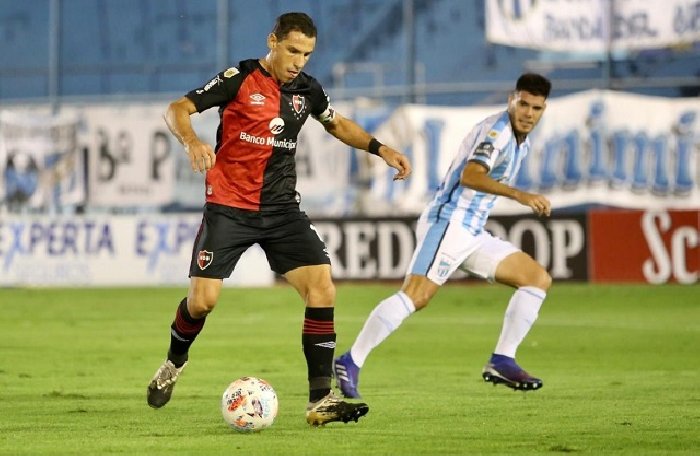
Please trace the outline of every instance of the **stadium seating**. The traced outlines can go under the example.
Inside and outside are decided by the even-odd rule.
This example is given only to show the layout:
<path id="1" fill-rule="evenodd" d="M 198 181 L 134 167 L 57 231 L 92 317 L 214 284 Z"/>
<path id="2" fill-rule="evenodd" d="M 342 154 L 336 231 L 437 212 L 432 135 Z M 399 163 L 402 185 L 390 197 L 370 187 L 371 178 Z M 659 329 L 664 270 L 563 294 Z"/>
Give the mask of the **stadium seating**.
<path id="1" fill-rule="evenodd" d="M 308 11 L 316 20 L 319 31 L 318 46 L 307 68 L 329 89 L 353 89 L 355 95 L 376 85 L 401 86 L 411 82 L 430 84 L 506 83 L 530 64 L 550 60 L 553 56 L 530 50 L 491 45 L 484 40 L 484 2 L 455 0 L 413 0 L 415 58 L 417 73 L 410 77 L 405 62 L 410 62 L 403 22 L 404 2 L 400 0 L 335 0 L 329 3 L 306 0 L 283 2 L 264 0 L 241 2 L 228 1 L 228 37 L 223 48 L 217 32 L 220 0 L 204 0 L 200 2 L 139 0 L 104 1 L 72 0 L 53 3 L 47 0 L 28 2 L 4 2 L 0 14 L 0 100 L 40 99 L 49 95 L 50 60 L 56 55 L 58 64 L 58 95 L 67 97 L 142 94 L 179 93 L 205 81 L 222 67 L 265 52 L 264 38 L 275 17 L 288 9 Z M 647 51 L 613 63 L 612 76 L 643 78 L 693 76 L 700 73 L 700 46 L 696 45 L 682 50 Z M 459 94 L 434 92 L 411 100 L 435 104 L 468 104 L 493 102 L 495 94 L 487 89 Z M 601 80 L 602 63 L 596 62 L 588 66 L 550 65 L 548 75 L 555 79 Z M 646 92 L 670 96 L 688 95 L 688 88 L 655 89 L 651 83 Z M 49 12 L 52 4 L 60 5 L 55 17 Z M 366 67 L 356 65 L 373 61 L 370 75 Z M 56 16 L 60 24 L 57 29 L 51 25 Z M 49 52 L 53 45 L 58 52 Z"/>

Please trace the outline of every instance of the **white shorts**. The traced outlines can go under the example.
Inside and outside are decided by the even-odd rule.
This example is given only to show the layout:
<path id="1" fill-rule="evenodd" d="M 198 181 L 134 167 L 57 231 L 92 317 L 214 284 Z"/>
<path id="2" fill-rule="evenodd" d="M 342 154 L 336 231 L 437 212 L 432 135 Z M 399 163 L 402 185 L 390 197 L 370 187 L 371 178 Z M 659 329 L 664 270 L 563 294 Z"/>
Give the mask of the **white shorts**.
<path id="1" fill-rule="evenodd" d="M 417 244 L 408 270 L 410 274 L 422 275 L 439 285 L 443 285 L 457 268 L 474 275 L 493 281 L 498 264 L 508 255 L 521 251 L 512 244 L 508 242 L 495 237 L 485 231 L 475 236 L 459 223 L 451 223 L 447 221 L 428 223 L 421 218 L 418 222 L 416 228 Z"/>

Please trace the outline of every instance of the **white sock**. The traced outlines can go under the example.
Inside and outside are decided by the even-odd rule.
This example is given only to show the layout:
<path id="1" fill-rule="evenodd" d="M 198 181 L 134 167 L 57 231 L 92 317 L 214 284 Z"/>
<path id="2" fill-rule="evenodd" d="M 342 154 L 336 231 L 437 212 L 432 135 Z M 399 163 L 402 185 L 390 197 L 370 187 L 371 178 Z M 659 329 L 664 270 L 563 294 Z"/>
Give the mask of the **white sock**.
<path id="1" fill-rule="evenodd" d="M 497 344 L 494 353 L 514 358 L 518 347 L 521 343 L 527 334 L 537 318 L 539 310 L 546 295 L 546 291 L 536 287 L 527 286 L 518 288 L 510 299 L 509 304 L 506 310 L 502 330 Z"/>
<path id="2" fill-rule="evenodd" d="M 368 317 L 363 328 L 358 335 L 350 351 L 353 360 L 358 367 L 362 367 L 369 353 L 393 332 L 398 328 L 405 319 L 415 312 L 415 307 L 411 299 L 404 292 L 400 291 L 380 302 L 373 310 Z"/>

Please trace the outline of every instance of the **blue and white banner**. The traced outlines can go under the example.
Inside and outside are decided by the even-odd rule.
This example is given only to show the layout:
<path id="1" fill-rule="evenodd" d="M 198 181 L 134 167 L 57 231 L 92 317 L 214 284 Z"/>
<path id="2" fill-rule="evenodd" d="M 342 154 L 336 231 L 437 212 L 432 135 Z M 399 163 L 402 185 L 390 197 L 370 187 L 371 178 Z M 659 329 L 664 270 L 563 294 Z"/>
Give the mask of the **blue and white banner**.
<path id="1" fill-rule="evenodd" d="M 10 210 L 56 211 L 65 206 L 83 204 L 86 199 L 83 167 L 84 167 L 83 155 L 78 141 L 79 123 L 76 117 L 71 115 L 55 116 L 40 112 L 33 113 L 2 111 L 0 115 L 0 204 Z"/>
<path id="2" fill-rule="evenodd" d="M 670 99 L 604 91 L 591 91 L 549 99 L 543 119 L 531 136 L 533 149 L 516 181 L 519 188 L 545 193 L 557 208 L 586 204 L 600 204 L 638 209 L 684 209 L 700 207 L 700 105 L 696 99 Z M 181 145 L 170 135 L 162 119 L 164 104 L 65 106 L 55 120 L 34 125 L 27 117 L 3 112 L 0 140 L 0 193 L 6 203 L 40 209 L 52 201 L 54 205 L 87 203 L 88 212 L 105 208 L 200 209 L 204 202 L 203 174 L 193 172 Z M 301 207 L 313 217 L 357 215 L 386 216 L 414 215 L 421 211 L 438 186 L 465 134 L 484 117 L 506 108 L 505 96 L 501 104 L 483 107 L 447 107 L 404 105 L 396 109 L 339 107 L 339 112 L 355 120 L 380 140 L 406 153 L 412 159 L 414 174 L 406 181 L 393 181 L 394 172 L 379 158 L 353 149 L 332 137 L 316 122 L 310 119 L 300 133 L 296 155 Z M 192 116 L 194 127 L 202 139 L 213 144 L 219 119 L 215 110 Z M 512 213 L 525 209 L 503 198 L 494 213 Z M 54 171 L 43 175 L 48 185 L 39 191 L 41 179 L 37 167 L 55 164 Z M 86 168 L 88 185 L 86 196 L 82 170 Z M 90 166 L 82 165 L 83 150 Z M 0 205 L 0 216 L 9 205 Z"/>
<path id="3" fill-rule="evenodd" d="M 519 188 L 545 194 L 552 202 L 554 208 L 590 204 L 597 204 L 639 209 L 696 209 L 700 207 L 700 105 L 696 99 L 673 99 L 650 97 L 607 91 L 589 91 L 570 96 L 549 99 L 541 122 L 531 135 L 532 151 L 523 164 L 516 183 Z M 439 184 L 462 140 L 474 125 L 485 117 L 506 107 L 506 99 L 501 106 L 466 108 L 404 106 L 395 111 L 376 131 L 376 137 L 408 154 L 414 166 L 414 173 L 408 181 L 396 182 L 392 180 L 393 174 L 378 157 L 372 157 L 370 189 L 364 198 L 370 215 L 417 213 L 421 211 Z M 513 201 L 503 198 L 498 201 L 494 214 L 505 214 L 528 211 Z"/>
<path id="4" fill-rule="evenodd" d="M 607 50 L 620 51 L 670 47 L 700 41 L 700 2 L 696 0 L 666 0 L 662 1 L 640 0 L 486 0 L 486 36 L 488 41 L 499 44 L 553 51 L 592 53 L 601 53 Z"/>
<path id="5" fill-rule="evenodd" d="M 35 216 L 28 217 L 4 216 L 0 218 L 0 286 L 118 286 L 129 285 L 140 286 L 187 285 L 193 242 L 201 221 L 201 215 L 180 214 L 168 216 L 83 216 L 61 217 Z M 266 286 L 274 283 L 274 274 L 270 269 L 263 251 L 255 245 L 244 254 L 230 278 L 223 281 L 225 285 L 246 286 Z"/>

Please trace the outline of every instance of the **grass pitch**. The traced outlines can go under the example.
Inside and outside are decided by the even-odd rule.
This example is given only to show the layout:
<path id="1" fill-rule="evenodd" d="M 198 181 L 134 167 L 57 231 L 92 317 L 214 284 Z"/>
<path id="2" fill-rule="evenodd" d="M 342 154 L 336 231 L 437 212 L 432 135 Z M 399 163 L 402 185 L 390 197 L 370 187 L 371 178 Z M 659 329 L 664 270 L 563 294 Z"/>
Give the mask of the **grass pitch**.
<path id="1" fill-rule="evenodd" d="M 518 362 L 545 381 L 543 390 L 524 393 L 484 384 L 479 374 L 496 341 L 510 290 L 498 285 L 447 285 L 427 309 L 413 316 L 369 357 L 361 376 L 360 388 L 371 412 L 356 424 L 333 423 L 316 429 L 305 424 L 306 371 L 300 340 L 304 306 L 290 286 L 265 289 L 225 289 L 220 302 L 191 351 L 191 362 L 178 384 L 170 404 L 157 411 L 145 403 L 146 384 L 164 358 L 169 340 L 169 326 L 184 289 L 0 289 L 0 455 L 72 454 L 183 455 L 373 455 L 540 454 L 561 453 L 696 454 L 700 449 L 700 354 L 700 286 L 603 286 L 555 284 L 542 308 L 538 322 L 518 352 Z M 273 427 L 258 434 L 238 434 L 225 425 L 219 413 L 219 398 L 230 381 L 245 374 L 267 378 L 277 390 L 281 409 Z M 395 291 L 396 285 L 339 285 L 336 321 L 339 354 L 348 348 L 374 304 Z"/>

